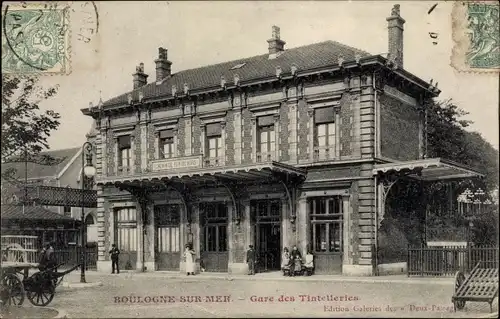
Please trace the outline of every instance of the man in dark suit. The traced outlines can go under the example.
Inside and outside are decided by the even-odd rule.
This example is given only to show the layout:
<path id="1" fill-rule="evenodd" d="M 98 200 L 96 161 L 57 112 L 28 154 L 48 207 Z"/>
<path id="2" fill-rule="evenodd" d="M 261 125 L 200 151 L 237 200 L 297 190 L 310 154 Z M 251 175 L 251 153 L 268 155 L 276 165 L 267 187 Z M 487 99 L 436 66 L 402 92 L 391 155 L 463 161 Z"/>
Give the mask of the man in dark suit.
<path id="1" fill-rule="evenodd" d="M 120 252 L 114 243 L 113 245 L 112 243 L 112 248 L 109 252 L 111 256 L 112 266 L 112 273 L 115 273 L 115 268 L 117 273 L 118 275 L 119 273 L 119 265 L 118 260 L 119 262 L 119 256 Z"/>
<path id="2" fill-rule="evenodd" d="M 249 249 L 247 251 L 246 261 L 248 265 L 249 271 L 248 275 L 254 275 L 255 273 L 255 252 L 253 248 L 253 245 L 249 245 Z"/>

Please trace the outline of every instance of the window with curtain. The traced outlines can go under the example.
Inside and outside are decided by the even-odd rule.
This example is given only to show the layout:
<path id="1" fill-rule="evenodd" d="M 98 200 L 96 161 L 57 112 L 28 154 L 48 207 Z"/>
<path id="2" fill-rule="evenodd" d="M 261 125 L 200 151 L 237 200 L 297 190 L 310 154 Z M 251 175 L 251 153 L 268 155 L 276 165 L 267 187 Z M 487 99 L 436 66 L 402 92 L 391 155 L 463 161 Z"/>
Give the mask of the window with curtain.
<path id="1" fill-rule="evenodd" d="M 261 160 L 265 161 L 273 159 L 273 154 L 275 151 L 275 144 L 276 140 L 274 122 L 274 115 L 264 116 L 258 117 L 257 121 L 258 135 L 259 139 L 258 143 L 259 147 L 258 150 L 261 154 Z"/>
<path id="2" fill-rule="evenodd" d="M 131 147 L 131 136 L 129 135 L 127 136 L 120 136 L 118 139 L 118 147 L 119 157 L 118 164 L 121 168 L 123 170 L 128 170 L 131 166 L 132 165 L 131 160 L 131 154 L 132 156 Z"/>
<path id="3" fill-rule="evenodd" d="M 174 133 L 172 129 L 167 129 L 169 130 L 164 130 L 159 132 L 159 155 L 160 159 L 165 159 L 174 157 Z"/>
<path id="4" fill-rule="evenodd" d="M 215 159 L 219 158 L 222 154 L 222 130 L 221 123 L 211 123 L 206 125 L 206 156 L 210 159 Z"/>
<path id="5" fill-rule="evenodd" d="M 317 152 L 320 157 L 333 157 L 335 153 L 336 133 L 335 112 L 333 107 L 327 107 L 315 109 L 315 114 L 314 118 L 315 124 L 315 144 Z"/>
<path id="6" fill-rule="evenodd" d="M 177 204 L 169 204 L 167 205 L 155 205 L 154 210 L 157 239 L 157 248 L 159 252 L 180 252 L 181 249 L 180 244 L 180 206 Z"/>
<path id="7" fill-rule="evenodd" d="M 120 208 L 115 211 L 115 236 L 118 249 L 129 252 L 133 252 L 137 251 L 137 216 L 135 208 Z"/>

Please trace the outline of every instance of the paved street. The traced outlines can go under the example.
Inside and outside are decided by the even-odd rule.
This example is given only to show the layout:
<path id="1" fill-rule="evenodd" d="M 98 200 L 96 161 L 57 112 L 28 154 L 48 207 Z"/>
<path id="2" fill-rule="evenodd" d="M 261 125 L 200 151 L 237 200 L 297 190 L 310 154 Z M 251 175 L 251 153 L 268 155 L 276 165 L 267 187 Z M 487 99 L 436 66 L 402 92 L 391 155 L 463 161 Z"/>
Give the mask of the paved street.
<path id="1" fill-rule="evenodd" d="M 327 317 L 436 317 L 444 318 L 459 317 L 477 317 L 489 314 L 489 306 L 484 303 L 467 303 L 467 311 L 453 312 L 451 301 L 454 286 L 447 284 L 418 284 L 379 282 L 375 283 L 318 281 L 301 282 L 294 279 L 274 281 L 268 279 L 260 281 L 206 279 L 201 276 L 189 277 L 166 278 L 160 274 L 123 273 L 118 275 L 87 273 L 87 281 L 92 282 L 101 281 L 104 285 L 93 288 L 76 288 L 60 287 L 50 307 L 62 309 L 72 318 L 81 317 L 260 317 L 308 316 Z M 65 278 L 66 282 L 78 282 L 78 273 Z M 495 301 L 494 311 L 498 311 L 498 305 Z"/>

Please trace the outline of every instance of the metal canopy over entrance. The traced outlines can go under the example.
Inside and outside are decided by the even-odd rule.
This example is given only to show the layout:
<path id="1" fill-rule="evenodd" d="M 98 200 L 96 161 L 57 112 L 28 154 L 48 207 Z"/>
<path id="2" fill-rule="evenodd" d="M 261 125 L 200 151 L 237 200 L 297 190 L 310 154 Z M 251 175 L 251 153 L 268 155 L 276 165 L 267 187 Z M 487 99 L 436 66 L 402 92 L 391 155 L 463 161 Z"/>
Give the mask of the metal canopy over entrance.
<path id="1" fill-rule="evenodd" d="M 439 158 L 426 159 L 374 165 L 373 172 L 376 182 L 376 198 L 377 206 L 376 213 L 375 242 L 376 258 L 374 264 L 374 274 L 378 273 L 378 229 L 381 225 L 386 209 L 386 201 L 390 190 L 395 183 L 402 178 L 412 178 L 424 182 L 431 182 L 463 179 L 483 177 L 484 175 L 464 165 Z"/>
<path id="2" fill-rule="evenodd" d="M 262 179 L 272 178 L 276 172 L 297 177 L 305 177 L 307 171 L 277 162 L 263 164 L 242 166 L 228 166 L 217 168 L 205 168 L 193 170 L 188 169 L 172 173 L 167 170 L 137 175 L 108 177 L 97 180 L 97 184 L 105 184 L 124 183 L 160 180 L 168 180 L 173 182 L 177 182 L 185 184 L 200 184 L 217 181 L 234 182 L 252 181 Z"/>
<path id="3" fill-rule="evenodd" d="M 458 179 L 461 179 L 477 177 L 482 177 L 483 175 L 472 169 L 460 164 L 438 158 L 432 158 L 430 159 L 425 159 L 421 160 L 382 164 L 378 164 L 374 166 L 373 171 L 374 175 L 389 173 L 403 174 L 406 176 L 424 181 L 432 181 Z"/>

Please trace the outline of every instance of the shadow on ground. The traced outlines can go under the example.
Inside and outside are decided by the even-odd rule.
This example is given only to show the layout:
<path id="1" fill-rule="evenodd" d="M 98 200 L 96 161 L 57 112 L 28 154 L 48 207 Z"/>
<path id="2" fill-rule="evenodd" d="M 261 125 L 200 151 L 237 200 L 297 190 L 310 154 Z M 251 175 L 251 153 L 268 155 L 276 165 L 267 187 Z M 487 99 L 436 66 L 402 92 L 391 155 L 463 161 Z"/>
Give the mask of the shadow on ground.
<path id="1" fill-rule="evenodd" d="M 24 306 L 19 307 L 7 307 L 1 310 L 0 313 L 1 318 L 17 319 L 20 318 L 25 319 L 38 318 L 42 319 L 49 318 L 55 318 L 60 313 L 56 310 L 51 308 L 38 307 Z"/>

